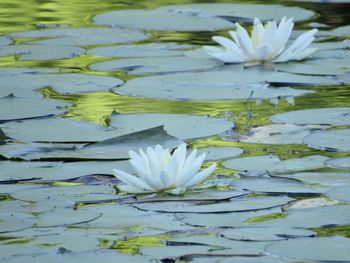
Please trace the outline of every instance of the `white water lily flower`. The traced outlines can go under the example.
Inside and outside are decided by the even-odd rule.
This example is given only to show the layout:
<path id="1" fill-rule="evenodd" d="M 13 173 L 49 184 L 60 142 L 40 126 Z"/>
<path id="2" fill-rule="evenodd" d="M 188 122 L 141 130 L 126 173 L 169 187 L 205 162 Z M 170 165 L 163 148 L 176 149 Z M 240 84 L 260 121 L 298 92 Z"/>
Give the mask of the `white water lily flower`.
<path id="1" fill-rule="evenodd" d="M 250 38 L 247 32 L 240 24 L 236 23 L 236 31 L 229 31 L 230 36 L 232 37 L 233 41 L 227 38 L 219 36 L 214 36 L 213 40 L 222 46 L 222 48 L 207 46 L 205 48 L 208 54 L 226 63 L 259 62 L 285 62 L 291 60 L 301 60 L 309 56 L 318 49 L 308 47 L 315 38 L 315 34 L 317 33 L 317 29 L 313 29 L 306 32 L 301 35 L 287 48 L 285 47 L 290 36 L 294 25 L 292 18 L 283 17 L 278 26 L 276 21 L 268 21 L 264 26 L 258 18 L 254 18 L 254 26 Z"/>
<path id="2" fill-rule="evenodd" d="M 200 169 L 205 158 L 205 153 L 196 158 L 197 150 L 193 150 L 191 154 L 186 158 L 186 144 L 181 144 L 171 156 L 169 149 L 163 149 L 163 147 L 158 145 L 154 148 L 148 147 L 146 153 L 141 149 L 139 149 L 139 154 L 133 151 L 129 151 L 130 159 L 130 163 L 134 169 L 138 176 L 135 176 L 120 170 L 115 169 L 113 170 L 117 178 L 126 184 L 118 186 L 119 190 L 129 193 L 158 192 L 156 191 L 169 190 L 173 193 L 182 193 L 185 189 L 192 188 L 197 184 L 213 173 L 216 167 L 215 163 L 208 168 L 199 172 Z"/>

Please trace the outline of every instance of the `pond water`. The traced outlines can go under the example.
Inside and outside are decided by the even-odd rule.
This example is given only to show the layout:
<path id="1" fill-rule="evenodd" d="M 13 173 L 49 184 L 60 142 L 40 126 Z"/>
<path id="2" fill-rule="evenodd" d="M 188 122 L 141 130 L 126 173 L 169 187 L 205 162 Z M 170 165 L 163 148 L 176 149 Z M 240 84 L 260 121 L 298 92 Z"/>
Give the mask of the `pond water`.
<path id="1" fill-rule="evenodd" d="M 349 262 L 350 232 L 350 102 L 350 28 L 349 1 L 220 1 L 208 6 L 206 1 L 184 0 L 125 1 L 109 0 L 38 1 L 34 0 L 18 1 L 0 0 L 0 262 L 96 262 L 155 262 L 311 262 L 320 261 Z M 214 173 L 205 183 L 213 183 L 215 187 L 188 192 L 179 196 L 164 194 L 132 195 L 118 192 L 114 186 L 120 183 L 113 175 L 114 167 L 132 173 L 128 160 L 128 150 L 158 143 L 173 149 L 183 141 L 190 147 L 207 153 L 206 168 L 215 161 L 218 165 Z M 216 44 L 211 38 L 218 35 L 228 37 L 227 30 L 235 30 L 235 21 L 251 29 L 252 19 L 257 16 L 264 20 L 293 16 L 296 23 L 291 39 L 312 28 L 318 28 L 316 40 L 312 45 L 319 48 L 312 58 L 296 62 L 257 65 L 225 64 L 208 56 L 201 47 Z"/>

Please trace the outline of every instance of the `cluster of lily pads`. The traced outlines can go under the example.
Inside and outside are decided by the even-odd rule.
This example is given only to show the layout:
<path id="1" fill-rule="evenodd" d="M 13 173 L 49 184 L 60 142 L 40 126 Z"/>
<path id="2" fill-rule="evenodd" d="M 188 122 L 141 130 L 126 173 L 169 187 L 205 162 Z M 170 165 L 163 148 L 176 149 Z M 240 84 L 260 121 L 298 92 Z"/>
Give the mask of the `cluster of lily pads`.
<path id="1" fill-rule="evenodd" d="M 91 22 L 104 27 L 86 28 L 61 27 L 14 33 L 0 37 L 0 56 L 22 61 L 56 61 L 90 55 L 98 62 L 87 65 L 89 74 L 75 72 L 67 68 L 0 68 L 0 150 L 0 229 L 0 260 L 12 262 L 79 262 L 83 259 L 111 262 L 142 262 L 166 258 L 210 262 L 213 256 L 225 262 L 278 262 L 291 262 L 298 260 L 346 262 L 350 260 L 349 239 L 341 236 L 317 237 L 325 226 L 350 228 L 349 213 L 350 157 L 345 156 L 350 150 L 350 107 L 340 107 L 294 110 L 269 116 L 270 124 L 251 128 L 237 137 L 230 137 L 235 125 L 231 120 L 208 116 L 156 113 L 110 114 L 106 126 L 66 118 L 62 115 L 76 106 L 69 103 L 53 99 L 44 98 L 40 90 L 49 87 L 61 95 L 80 94 L 107 91 L 125 96 L 178 101 L 268 100 L 272 102 L 282 99 L 293 105 L 294 97 L 315 94 L 318 86 L 336 87 L 350 83 L 349 26 L 327 31 L 319 30 L 310 46 L 317 53 L 305 52 L 302 61 L 248 66 L 243 63 L 227 64 L 207 54 L 207 48 L 193 44 L 163 43 L 154 40 L 154 31 L 199 32 L 203 31 L 236 30 L 234 22 L 250 26 L 257 16 L 263 21 L 282 19 L 282 13 L 299 21 L 310 19 L 315 13 L 302 8 L 276 5 L 230 4 L 194 4 L 165 6 L 150 10 L 120 10 L 96 15 Z M 285 160 L 275 154 L 251 156 L 245 150 L 245 145 L 288 145 L 292 147 L 305 144 L 316 153 Z M 225 137 L 227 144 L 219 137 L 222 147 L 198 147 L 201 157 L 196 157 L 196 151 L 186 159 L 185 142 L 195 145 L 197 140 L 218 135 Z M 212 176 L 202 185 L 178 196 L 163 193 L 136 195 L 132 193 L 174 189 L 173 193 L 183 193 L 181 187 L 190 189 L 213 172 Z M 213 161 L 219 163 L 217 171 L 230 170 L 231 177 L 215 172 Z M 132 78 L 120 79 L 109 73 L 124 73 Z M 290 36 L 295 41 L 304 32 L 296 30 Z M 323 152 L 344 153 L 341 157 L 333 158 Z M 206 168 L 197 172 L 206 154 Z M 271 54 L 262 42 L 264 54 Z M 132 177 L 134 167 L 140 177 Z M 283 55 L 281 47 L 274 56 Z M 262 28 L 263 24 L 256 20 L 255 25 Z M 283 48 L 290 34 L 285 34 Z M 153 171 L 159 178 L 151 178 Z M 170 151 L 176 148 L 175 152 L 171 158 Z M 171 181 L 176 175 L 180 181 Z M 245 59 L 236 62 L 252 62 Z M 128 163 L 130 155 L 134 162 Z M 112 169 L 117 169 L 115 178 Z"/>

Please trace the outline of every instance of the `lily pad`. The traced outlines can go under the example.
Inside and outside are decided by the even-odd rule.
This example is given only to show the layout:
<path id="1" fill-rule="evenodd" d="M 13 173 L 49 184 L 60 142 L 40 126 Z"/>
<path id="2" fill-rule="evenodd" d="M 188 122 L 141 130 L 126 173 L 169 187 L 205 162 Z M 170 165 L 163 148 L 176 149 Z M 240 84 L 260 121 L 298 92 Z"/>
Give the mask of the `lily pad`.
<path id="1" fill-rule="evenodd" d="M 327 161 L 326 164 L 332 167 L 342 169 L 350 169 L 350 157 L 347 157 L 343 158 L 334 158 Z"/>
<path id="2" fill-rule="evenodd" d="M 302 173 L 288 174 L 284 174 L 278 175 L 278 177 L 289 178 L 298 180 L 308 184 L 318 184 L 328 186 L 334 186 L 349 185 L 350 183 L 350 173 L 332 172 L 313 172 L 309 173 Z"/>
<path id="3" fill-rule="evenodd" d="M 11 39 L 10 39 L 6 37 L 1 36 L 0 39 L 0 46 L 4 46 L 8 45 L 12 43 Z"/>
<path id="4" fill-rule="evenodd" d="M 256 223 L 256 226 L 276 227 L 280 227 L 282 225 L 286 227 L 304 228 L 308 228 L 319 227 L 330 225 L 344 225 L 349 224 L 350 212 L 350 205 L 334 205 L 332 206 L 326 206 L 314 208 L 298 209 L 294 209 L 288 210 L 287 217 L 275 219 L 258 223 Z"/>
<path id="5" fill-rule="evenodd" d="M 341 129 L 339 130 L 334 130 L 315 133 L 304 138 L 303 142 L 311 147 L 321 149 L 333 151 L 348 152 L 350 152 L 350 129 Z"/>
<path id="6" fill-rule="evenodd" d="M 267 246 L 266 251 L 273 255 L 289 258 L 296 260 L 328 261 L 335 262 L 343 262 L 350 261 L 350 253 L 349 249 L 350 243 L 350 239 L 338 236 L 333 237 L 301 238 L 288 240 L 274 243 Z"/>
<path id="7" fill-rule="evenodd" d="M 164 6 L 157 9 L 160 10 L 167 10 L 174 13 L 192 13 L 198 16 L 215 16 L 222 17 L 230 21 L 248 21 L 246 20 L 252 21 L 256 16 L 263 20 L 280 20 L 283 16 L 292 17 L 296 21 L 306 20 L 310 18 L 314 15 L 313 11 L 297 7 L 279 5 L 267 4 L 262 5 L 256 4 L 231 4 L 205 3 L 203 4 L 196 4 L 176 5 Z"/>
<path id="8" fill-rule="evenodd" d="M 184 55 L 184 50 L 194 47 L 188 44 L 166 43 L 147 43 L 149 44 L 127 45 L 120 45 L 94 48 L 87 51 L 88 54 L 99 56 L 128 58 L 135 57 L 161 57 L 180 56 Z"/>
<path id="9" fill-rule="evenodd" d="M 15 74 L 11 75 L 6 75 L 0 76 L 0 81 L 5 84 L 6 84 L 8 88 L 14 89 L 19 88 L 33 91 L 42 88 L 49 86 L 56 90 L 57 92 L 62 93 L 79 93 L 95 91 L 104 91 L 115 87 L 124 83 L 120 79 L 104 76 L 91 75 L 83 74 Z"/>
<path id="10" fill-rule="evenodd" d="M 313 47 L 317 47 L 318 48 L 318 52 L 314 55 L 318 56 L 318 53 L 324 51 L 335 50 L 339 50 L 346 49 L 350 48 L 350 40 L 344 40 L 342 41 L 323 42 L 313 43 L 312 45 Z M 320 33 L 319 31 L 318 33 Z"/>
<path id="11" fill-rule="evenodd" d="M 122 86 L 115 89 L 117 93 L 124 95 L 135 96 L 159 99 L 182 100 L 235 100 L 258 99 L 268 99 L 282 97 L 300 96 L 305 94 L 314 93 L 314 91 L 298 89 L 298 90 L 287 87 L 282 87 L 276 88 L 266 85 L 267 78 L 262 76 L 256 76 L 254 73 L 249 76 L 242 76 L 236 72 L 226 72 L 220 71 L 215 74 L 211 71 L 203 73 L 186 73 L 146 77 L 133 79 L 129 81 Z M 244 70 L 241 75 L 246 75 Z M 267 72 L 266 76 L 271 75 Z"/>
<path id="12" fill-rule="evenodd" d="M 224 230 L 219 234 L 228 239 L 242 241 L 277 241 L 286 239 L 291 238 L 296 238 L 314 236 L 316 232 L 312 231 L 303 229 L 289 228 L 282 227 L 276 228 L 254 227 L 248 227 L 244 228 L 239 228 Z"/>
<path id="13" fill-rule="evenodd" d="M 233 24 L 220 18 L 208 16 L 203 16 L 193 13 L 170 12 L 166 10 L 139 10 L 135 9 L 133 10 L 121 10 L 100 14 L 94 17 L 93 21 L 97 24 L 107 25 L 117 27 L 134 28 L 148 30 L 165 30 L 184 31 L 216 31 L 216 30 L 232 28 Z"/>
<path id="14" fill-rule="evenodd" d="M 187 71 L 205 70 L 213 68 L 222 65 L 222 62 L 209 58 L 200 58 L 178 57 L 145 57 L 143 58 L 139 58 L 121 59 L 102 62 L 97 63 L 90 65 L 90 69 L 98 71 L 106 71 L 127 70 L 129 74 L 160 74 L 180 72 Z"/>
<path id="15" fill-rule="evenodd" d="M 83 159 L 87 160 L 89 159 L 96 160 L 101 159 L 105 160 L 128 159 L 129 157 L 128 151 L 131 150 L 137 151 L 140 147 L 144 149 L 149 146 L 159 144 L 166 148 L 173 149 L 183 142 L 167 134 L 161 126 L 153 128 L 104 140 L 96 143 L 88 144 L 74 144 L 68 143 L 64 144 L 50 143 L 16 143 L 1 145 L 0 150 L 1 155 L 9 159 L 12 158 L 19 158 L 25 160 L 50 159 Z"/>
<path id="16" fill-rule="evenodd" d="M 337 37 L 341 37 L 348 38 L 350 35 L 350 25 L 344 25 L 346 26 L 342 26 L 330 31 L 322 31 L 322 35 L 327 36 Z"/>
<path id="17" fill-rule="evenodd" d="M 271 197 L 249 198 L 244 198 L 234 199 L 229 202 L 224 202 L 211 204 L 203 203 L 179 202 L 170 202 L 150 203 L 134 204 L 134 206 L 142 210 L 149 211 L 153 211 L 171 213 L 216 213 L 239 212 L 254 211 L 262 209 L 266 209 L 285 205 L 294 200 L 290 198 L 286 197 L 282 197 Z"/>
<path id="18" fill-rule="evenodd" d="M 300 124 L 326 124 L 336 126 L 346 126 L 350 125 L 350 107 L 337 107 L 333 108 L 327 108 L 311 109 L 292 111 L 273 115 L 269 118 L 275 123 L 279 123 Z"/>
<path id="19" fill-rule="evenodd" d="M 349 185 L 347 185 L 343 186 L 337 187 L 327 192 L 326 195 L 335 200 L 350 202 L 350 196 Z"/>
<path id="20" fill-rule="evenodd" d="M 314 169 L 325 167 L 325 163 L 329 158 L 323 156 L 317 155 L 300 158 L 291 159 L 285 160 L 280 160 L 277 156 L 273 155 L 267 156 L 259 156 L 239 158 L 226 161 L 221 164 L 225 167 L 236 170 L 243 171 L 266 171 L 272 173 L 284 172 L 293 171 L 298 171 Z"/>
<path id="21" fill-rule="evenodd" d="M 314 75 L 336 75 L 343 74 L 350 71 L 350 58 L 323 58 L 325 59 L 320 59 L 308 60 L 302 63 L 288 62 L 290 63 L 282 63 L 274 65 L 274 68 L 280 71 L 285 71 L 291 73 L 301 74 Z"/>
<path id="22" fill-rule="evenodd" d="M 60 45 L 12 45 L 10 46 L 6 46 L 1 48 L 0 52 L 0 56 L 14 56 L 20 60 L 52 60 L 59 59 L 72 58 L 80 55 L 85 53 L 85 49 L 79 47 Z"/>
<path id="23" fill-rule="evenodd" d="M 314 125 L 303 125 L 303 126 L 291 124 L 272 124 L 274 125 L 269 125 L 251 128 L 248 134 L 242 136 L 239 140 L 240 142 L 249 143 L 272 144 L 302 144 L 303 138 L 313 132 L 325 129 L 328 126 Z"/>
<path id="24" fill-rule="evenodd" d="M 243 149 L 236 147 L 201 147 L 203 148 L 198 148 L 198 154 L 206 153 L 206 160 L 209 161 L 213 161 L 226 159 L 236 157 L 242 154 L 244 151 Z"/>
<path id="25" fill-rule="evenodd" d="M 314 187 L 306 186 L 304 183 L 284 178 L 259 177 L 245 177 L 241 176 L 240 180 L 232 180 L 231 184 L 234 188 L 242 190 L 246 190 L 263 193 L 274 194 L 285 194 L 306 196 L 319 195 L 330 189 L 327 187 Z"/>
<path id="26" fill-rule="evenodd" d="M 255 211 L 241 212 L 225 213 L 203 214 L 193 214 L 189 213 L 183 214 L 178 214 L 182 222 L 189 225 L 193 226 L 214 227 L 248 227 L 251 225 L 248 222 L 249 219 L 261 216 L 266 216 L 273 213 L 281 213 L 281 207 L 275 207 L 277 208 L 259 210 Z"/>
<path id="27" fill-rule="evenodd" d="M 36 180 L 60 180 L 76 178 L 87 175 L 97 174 L 98 175 L 109 175 L 113 174 L 112 169 L 120 169 L 127 172 L 131 172 L 133 171 L 128 161 L 96 161 L 74 162 L 67 163 L 55 162 L 22 162 L 4 161 L 0 161 L 0 181 L 10 181 L 31 179 Z"/>
<path id="28" fill-rule="evenodd" d="M 18 231 L 27 228 L 32 227 L 35 222 L 34 218 L 30 215 L 23 213 L 9 213 L 9 211 L 2 211 L 0 214 L 0 219 L 1 217 L 0 224 L 0 233 L 4 233 L 14 231 Z"/>
<path id="29" fill-rule="evenodd" d="M 43 45 L 44 44 L 49 48 L 54 48 L 50 45 L 67 45 L 86 46 L 91 45 L 119 43 L 124 43 L 144 40 L 148 38 L 148 34 L 141 31 L 128 29 L 114 28 L 61 28 L 59 29 L 48 29 L 29 31 L 13 33 L 8 35 L 9 37 L 14 38 L 52 38 L 54 39 L 43 40 L 34 42 Z"/>
<path id="30" fill-rule="evenodd" d="M 8 97 L 0 99 L 0 123 L 13 120 L 19 120 L 35 118 L 46 117 L 64 113 L 67 107 L 71 106 L 71 104 L 56 100 L 49 99 L 31 98 L 25 98 Z"/>
<path id="31" fill-rule="evenodd" d="M 128 114 L 122 115 L 116 114 L 111 116 L 110 123 L 111 126 L 106 128 L 95 124 L 60 118 L 33 120 L 24 121 L 20 123 L 16 122 L 11 122 L 7 123 L 1 127 L 7 136 L 17 140 L 26 141 L 57 142 L 94 142 L 108 139 L 119 136 L 128 134 L 162 125 L 164 125 L 165 130 L 172 136 L 182 139 L 189 139 L 209 136 L 225 132 L 234 127 L 232 122 L 222 119 L 198 116 L 179 114 Z M 44 131 L 40 127 L 47 127 Z M 68 133 L 70 134 L 69 138 L 65 135 Z M 178 127 L 183 127 L 183 129 L 178 129 Z"/>

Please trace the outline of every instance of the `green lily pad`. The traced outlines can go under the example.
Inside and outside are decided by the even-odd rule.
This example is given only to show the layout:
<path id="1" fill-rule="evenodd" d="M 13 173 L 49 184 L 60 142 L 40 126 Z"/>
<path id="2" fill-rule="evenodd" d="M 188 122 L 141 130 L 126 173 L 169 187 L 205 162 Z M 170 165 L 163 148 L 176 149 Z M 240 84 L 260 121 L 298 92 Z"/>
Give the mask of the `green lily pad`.
<path id="1" fill-rule="evenodd" d="M 321 51 L 317 52 L 317 58 L 328 59 L 349 59 L 350 57 L 350 50 L 323 50 L 325 51 Z M 341 72 L 343 68 L 336 68 L 332 70 L 332 72 L 337 71 Z M 346 66 L 345 65 L 344 68 L 344 72 L 346 68 Z M 324 71 L 325 75 L 329 75 Z"/>
<path id="2" fill-rule="evenodd" d="M 270 173 L 286 172 L 291 171 L 300 171 L 304 170 L 315 169 L 325 167 L 325 163 L 329 158 L 323 156 L 317 155 L 300 158 L 297 158 L 285 160 L 280 160 L 277 156 L 273 155 L 267 156 L 257 156 L 241 158 L 234 159 L 223 162 L 222 165 L 227 168 L 242 171 L 266 171 Z"/>
<path id="3" fill-rule="evenodd" d="M 174 215 L 170 214 L 162 214 L 150 212 L 141 211 L 132 207 L 128 205 L 118 205 L 114 204 L 112 205 L 107 204 L 100 206 L 87 206 L 83 210 L 99 212 L 103 216 L 93 221 L 78 225 L 81 227 L 88 228 L 125 228 L 129 227 L 142 226 L 143 228 L 158 229 L 169 231 L 174 230 L 190 230 L 194 228 L 192 227 L 183 225 L 176 219 Z"/>
<path id="4" fill-rule="evenodd" d="M 27 180 L 31 179 L 36 180 L 59 180 L 70 179 L 92 174 L 101 175 L 109 175 L 113 174 L 112 169 L 119 169 L 131 173 L 133 170 L 128 161 L 95 161 L 73 162 L 68 163 L 54 162 L 22 162 L 4 161 L 0 161 L 0 182 L 3 181 Z"/>
<path id="5" fill-rule="evenodd" d="M 337 126 L 345 126 L 350 125 L 350 107 L 337 107 L 333 108 L 327 108 L 311 109 L 292 111 L 273 115 L 269 118 L 275 123 L 279 123 L 300 124 L 306 125 L 309 124 L 325 124 Z"/>
<path id="6" fill-rule="evenodd" d="M 349 185 L 344 185 L 346 186 L 340 186 L 333 189 L 327 192 L 326 191 L 326 195 L 335 200 L 350 202 L 350 196 Z"/>
<path id="7" fill-rule="evenodd" d="M 276 228 L 254 227 L 248 227 L 244 228 L 239 228 L 224 230 L 219 234 L 228 239 L 234 240 L 245 241 L 277 241 L 286 239 L 291 238 L 296 238 L 314 236 L 316 232 L 312 231 L 303 229 L 289 228 L 282 227 Z"/>
<path id="8" fill-rule="evenodd" d="M 198 148 L 198 154 L 206 153 L 206 160 L 209 161 L 213 161 L 226 159 L 230 158 L 237 157 L 243 153 L 244 151 L 243 149 L 236 147 L 201 147 L 203 148 Z"/>
<path id="9" fill-rule="evenodd" d="M 136 151 L 140 148 L 146 149 L 149 146 L 159 144 L 166 148 L 173 149 L 182 143 L 182 141 L 167 134 L 164 130 L 162 126 L 153 128 L 104 140 L 96 143 L 88 144 L 73 144 L 69 143 L 63 144 L 53 143 L 16 143 L 0 145 L 0 154 L 8 159 L 15 158 L 19 158 L 25 160 L 50 159 L 75 159 L 96 160 L 100 159 L 107 160 L 128 159 L 129 157 L 128 151 L 132 150 Z"/>
<path id="10" fill-rule="evenodd" d="M 7 136 L 17 140 L 26 141 L 57 142 L 94 142 L 108 139 L 119 136 L 128 134 L 162 125 L 169 135 L 174 136 L 180 139 L 190 139 L 210 136 L 225 132 L 233 128 L 234 124 L 232 122 L 222 119 L 201 116 L 197 116 L 181 114 L 123 114 L 125 115 L 113 114 L 110 119 L 110 127 L 103 127 L 95 124 L 60 118 L 34 120 L 36 121 L 29 120 L 18 123 L 12 122 L 4 124 L 1 128 Z M 47 127 L 44 131 L 40 127 Z M 182 130 L 177 128 L 182 126 Z M 69 138 L 65 135 L 69 133 Z"/>
<path id="11" fill-rule="evenodd" d="M 337 37 L 343 37 L 345 38 L 350 36 L 350 25 L 344 25 L 346 26 L 342 26 L 330 31 L 322 31 L 322 35 L 326 36 Z"/>
<path id="12" fill-rule="evenodd" d="M 341 129 L 339 130 L 334 130 L 314 133 L 304 138 L 303 142 L 311 147 L 321 149 L 335 151 L 346 152 L 350 152 L 350 129 Z"/>
<path id="13" fill-rule="evenodd" d="M 26 94 L 22 95 L 20 92 L 16 92 L 16 89 L 24 89 L 25 92 L 32 91 L 49 86 L 56 90 L 57 92 L 62 93 L 81 93 L 95 91 L 105 91 L 115 87 L 122 84 L 124 82 L 120 79 L 104 76 L 91 75 L 83 74 L 46 74 L 32 73 L 34 74 L 24 72 L 24 73 L 14 71 L 14 73 L 10 73 L 5 75 L 0 75 L 0 81 L 6 85 L 7 89 L 10 90 L 14 89 L 17 96 L 22 97 Z"/>
<path id="14" fill-rule="evenodd" d="M 308 173 L 304 173 L 284 174 L 278 175 L 278 177 L 289 178 L 298 180 L 304 182 L 308 184 L 318 184 L 328 186 L 335 186 L 346 185 L 350 184 L 350 173 L 332 172 L 312 172 Z"/>
<path id="15" fill-rule="evenodd" d="M 148 30 L 163 30 L 186 31 L 216 31 L 216 30 L 232 28 L 233 24 L 220 18 L 208 16 L 203 16 L 191 13 L 170 12 L 166 10 L 136 10 L 121 10 L 109 12 L 97 15 L 93 19 L 94 23 L 99 24 L 117 27 L 141 29 Z"/>
<path id="16" fill-rule="evenodd" d="M 335 168 L 346 169 L 350 169 L 350 157 L 346 157 L 344 158 L 334 158 L 327 161 L 326 164 L 330 166 Z"/>
<path id="17" fill-rule="evenodd" d="M 314 43 L 312 45 L 313 47 L 317 47 L 318 48 L 318 52 L 314 55 L 318 56 L 318 53 L 323 51 L 348 49 L 349 47 L 350 49 L 350 41 L 348 40 L 344 40 L 342 41 L 322 42 Z"/>
<path id="18" fill-rule="evenodd" d="M 47 29 L 30 31 L 13 33 L 8 35 L 9 37 L 14 38 L 54 38 L 52 39 L 38 41 L 34 42 L 43 45 L 47 45 L 48 49 L 52 45 L 58 45 L 81 46 L 116 43 L 124 43 L 144 40 L 149 37 L 146 33 L 136 30 L 116 28 L 62 28 L 58 29 Z"/>
<path id="19" fill-rule="evenodd" d="M 179 214 L 182 223 L 189 225 L 199 227 L 197 226 L 210 227 L 248 227 L 251 225 L 246 221 L 251 218 L 268 215 L 272 213 L 281 213 L 281 207 L 275 207 L 277 208 L 259 210 L 255 211 L 241 212 L 221 213 L 205 214 L 190 214 L 192 213 Z"/>
<path id="20" fill-rule="evenodd" d="M 289 179 L 289 177 L 283 178 L 259 177 L 245 177 L 241 176 L 240 180 L 232 180 L 230 185 L 237 189 L 244 190 L 254 191 L 260 193 L 277 194 L 304 195 L 309 196 L 315 195 L 319 195 L 330 189 L 329 187 L 311 187 L 304 184 L 304 183 Z"/>
<path id="21" fill-rule="evenodd" d="M 350 210 L 350 205 L 334 205 L 332 206 L 326 206 L 314 208 L 294 209 L 288 210 L 287 217 L 281 218 L 277 218 L 272 220 L 256 223 L 256 226 L 276 227 L 280 227 L 282 225 L 289 228 L 295 227 L 296 228 L 307 228 L 320 227 L 330 225 L 344 225 L 349 224 Z"/>
<path id="22" fill-rule="evenodd" d="M 314 75 L 336 75 L 343 74 L 350 71 L 350 58 L 323 58 L 325 59 L 320 59 L 308 60 L 302 63 L 297 63 L 293 62 L 274 64 L 274 68 L 280 71 L 285 71 L 291 73 L 301 74 Z"/>
<path id="23" fill-rule="evenodd" d="M 303 126 L 291 124 L 272 124 L 274 125 L 269 125 L 251 128 L 248 134 L 242 136 L 239 140 L 240 142 L 249 143 L 272 144 L 302 144 L 302 139 L 313 132 L 325 129 L 328 126 L 314 125 L 303 125 Z"/>
<path id="24" fill-rule="evenodd" d="M 154 196 L 136 197 L 138 203 L 162 202 L 177 201 L 212 201 L 227 200 L 231 198 L 242 196 L 249 194 L 249 192 L 247 191 L 219 191 L 211 190 L 213 191 L 206 190 L 208 191 L 189 193 L 184 195 L 176 196 L 169 196 L 171 195 L 163 196 L 157 196 L 159 195 Z"/>
<path id="25" fill-rule="evenodd" d="M 35 223 L 35 219 L 30 215 L 23 213 L 9 213 L 9 211 L 2 211 L 0 214 L 0 233 L 5 233 L 14 231 L 18 231 L 23 229 L 31 227 Z"/>
<path id="26" fill-rule="evenodd" d="M 46 117 L 50 116 L 64 113 L 67 107 L 71 106 L 71 104 L 56 100 L 49 99 L 31 98 L 25 98 L 8 97 L 0 99 L 0 123 L 3 122 L 14 120 L 28 119 L 35 118 Z"/>
<path id="27" fill-rule="evenodd" d="M 1 48 L 0 52 L 0 56 L 15 56 L 20 60 L 52 60 L 59 59 L 72 58 L 80 55 L 85 53 L 85 49 L 79 47 L 60 45 L 11 45 L 9 46 L 5 46 Z"/>
<path id="28" fill-rule="evenodd" d="M 292 17 L 296 21 L 306 20 L 312 17 L 315 14 L 310 10 L 309 10 L 298 7 L 268 4 L 261 5 L 257 4 L 233 4 L 203 3 L 198 4 L 174 5 L 164 6 L 157 9 L 158 10 L 167 10 L 174 13 L 192 13 L 198 16 L 215 16 L 222 17 L 228 20 L 233 21 L 248 20 L 252 21 L 256 16 L 263 20 L 280 20 L 283 16 Z"/>
<path id="29" fill-rule="evenodd" d="M 127 70 L 129 74 L 160 74 L 190 71 L 206 70 L 220 66 L 223 62 L 209 58 L 200 58 L 178 57 L 145 57 L 143 58 L 134 58 L 113 60 L 109 61 L 96 63 L 89 66 L 92 70 L 101 71 L 106 71 Z"/>
<path id="30" fill-rule="evenodd" d="M 266 209 L 274 207 L 281 206 L 285 205 L 294 200 L 290 198 L 286 197 L 275 197 L 271 197 L 249 198 L 234 199 L 229 202 L 225 202 L 210 204 L 205 203 L 177 202 L 169 202 L 149 203 L 133 204 L 136 208 L 147 211 L 152 211 L 172 213 L 208 213 L 239 212 L 254 211 L 262 209 Z"/>
<path id="31" fill-rule="evenodd" d="M 120 45 L 94 48 L 87 51 L 87 54 L 95 55 L 98 56 L 130 58 L 133 57 L 161 57 L 180 56 L 184 55 L 184 50 L 194 47 L 188 44 L 166 43 L 147 43 L 149 44 L 127 45 Z"/>
<path id="32" fill-rule="evenodd" d="M 258 99 L 268 99 L 280 97 L 287 97 L 300 96 L 305 94 L 314 93 L 314 91 L 298 89 L 298 90 L 287 87 L 280 87 L 278 88 L 270 87 L 263 82 L 268 80 L 271 75 L 271 80 L 282 81 L 276 78 L 278 74 L 289 74 L 279 72 L 269 73 L 259 76 L 259 74 L 252 73 L 247 77 L 246 71 L 238 72 L 229 72 L 223 71 L 215 72 L 211 72 L 187 73 L 145 77 L 133 79 L 129 81 L 122 86 L 115 89 L 117 93 L 124 95 L 135 96 L 159 99 L 182 100 L 235 100 Z M 289 77 L 285 76 L 284 83 Z"/>
<path id="33" fill-rule="evenodd" d="M 0 39 L 0 46 L 6 46 L 12 43 L 11 39 L 10 39 L 6 37 L 1 36 Z"/>
<path id="34" fill-rule="evenodd" d="M 333 237 L 301 238 L 288 240 L 277 242 L 267 246 L 266 251 L 273 255 L 289 258 L 296 260 L 328 261 L 335 262 L 343 262 L 350 261 L 350 252 L 349 248 L 350 244 L 350 239 L 338 236 Z"/>

